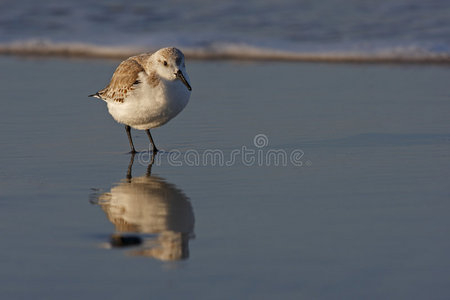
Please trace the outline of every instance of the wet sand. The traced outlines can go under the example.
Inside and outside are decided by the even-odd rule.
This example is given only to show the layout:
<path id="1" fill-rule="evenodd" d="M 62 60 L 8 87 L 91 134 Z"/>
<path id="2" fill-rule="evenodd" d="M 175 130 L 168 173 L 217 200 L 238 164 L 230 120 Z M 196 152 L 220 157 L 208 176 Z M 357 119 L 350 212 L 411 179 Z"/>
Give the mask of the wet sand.
<path id="1" fill-rule="evenodd" d="M 104 102 L 86 97 L 105 85 L 118 61 L 43 59 L 0 57 L 2 106 L 0 122 L 0 216 L 3 242 L 0 248 L 2 293 L 7 299 L 34 298 L 163 298 L 228 299 L 232 298 L 285 299 L 313 298 L 317 299 L 354 298 L 447 298 L 450 294 L 449 269 L 450 154 L 448 66 L 426 65 L 326 64 L 299 63 L 195 61 L 186 63 L 193 89 L 190 103 L 180 115 L 165 126 L 151 131 L 156 142 L 161 149 L 147 177 L 149 155 L 145 151 L 135 157 L 131 177 L 128 173 L 130 158 L 125 130 L 108 115 Z M 138 245 L 110 249 L 112 236 L 117 233 L 137 237 Z M 149 144 L 144 132 L 132 131 L 137 149 L 145 150 Z"/>

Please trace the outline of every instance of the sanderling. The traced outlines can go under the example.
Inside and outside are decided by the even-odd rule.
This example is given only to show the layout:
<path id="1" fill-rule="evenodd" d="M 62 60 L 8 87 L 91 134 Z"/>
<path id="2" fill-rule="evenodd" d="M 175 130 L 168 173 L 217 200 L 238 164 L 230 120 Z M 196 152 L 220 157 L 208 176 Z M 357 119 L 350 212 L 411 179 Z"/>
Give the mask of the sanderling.
<path id="1" fill-rule="evenodd" d="M 154 154 L 157 150 L 149 129 L 161 126 L 176 116 L 187 104 L 192 90 L 189 81 L 185 68 L 185 62 L 183 53 L 178 48 L 170 47 L 161 49 L 154 53 L 146 53 L 131 57 L 122 62 L 114 72 L 110 82 L 105 88 L 89 96 L 101 99 L 107 103 L 108 111 L 117 122 L 124 124 L 126 130 L 132 153 L 136 153 L 130 132 L 130 127 L 140 130 L 145 130 L 152 145 Z"/>

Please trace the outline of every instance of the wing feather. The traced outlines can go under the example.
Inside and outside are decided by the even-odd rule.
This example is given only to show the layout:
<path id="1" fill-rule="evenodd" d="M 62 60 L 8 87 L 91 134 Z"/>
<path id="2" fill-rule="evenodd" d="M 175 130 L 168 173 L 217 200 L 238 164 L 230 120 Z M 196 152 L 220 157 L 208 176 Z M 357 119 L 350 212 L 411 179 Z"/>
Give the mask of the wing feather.
<path id="1" fill-rule="evenodd" d="M 131 91 L 135 89 L 140 82 L 138 79 L 140 73 L 145 71 L 145 70 L 141 63 L 141 59 L 137 57 L 131 57 L 124 61 L 118 66 L 113 75 L 109 84 L 105 88 L 101 90 L 96 94 L 102 99 L 106 101 L 113 101 L 123 103 L 126 97 Z"/>

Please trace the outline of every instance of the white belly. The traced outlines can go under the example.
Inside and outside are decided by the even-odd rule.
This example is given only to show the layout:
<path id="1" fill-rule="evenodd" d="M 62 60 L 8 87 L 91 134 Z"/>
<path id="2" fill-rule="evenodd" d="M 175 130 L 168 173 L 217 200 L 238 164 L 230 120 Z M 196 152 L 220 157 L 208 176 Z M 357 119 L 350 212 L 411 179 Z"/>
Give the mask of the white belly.
<path id="1" fill-rule="evenodd" d="M 158 127 L 166 123 L 180 113 L 189 102 L 190 92 L 179 79 L 175 81 L 161 82 L 156 88 L 143 83 L 126 98 L 123 103 L 117 102 L 107 102 L 109 112 L 117 122 L 128 125 L 136 129 L 143 130 Z"/>

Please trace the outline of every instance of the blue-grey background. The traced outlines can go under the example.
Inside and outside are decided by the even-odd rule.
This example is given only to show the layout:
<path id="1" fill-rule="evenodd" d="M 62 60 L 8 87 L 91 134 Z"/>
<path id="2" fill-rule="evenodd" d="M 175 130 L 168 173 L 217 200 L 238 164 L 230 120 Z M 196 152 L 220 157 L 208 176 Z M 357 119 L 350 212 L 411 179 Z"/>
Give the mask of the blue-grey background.
<path id="1" fill-rule="evenodd" d="M 93 191 L 108 190 L 125 178 L 130 157 L 125 132 L 107 113 L 103 102 L 85 96 L 105 82 L 118 62 L 45 59 L 19 59 L 2 57 L 0 61 L 3 79 L 0 83 L 2 97 L 0 165 L 1 294 L 6 299 L 51 298 L 175 298 L 202 299 L 259 298 L 263 299 L 336 298 L 416 298 L 443 299 L 449 296 L 449 171 L 448 68 L 436 66 L 346 65 L 218 62 L 191 62 L 187 65 L 193 88 L 192 98 L 185 111 L 165 126 L 152 131 L 159 148 L 165 149 L 159 165 L 153 167 L 152 172 L 183 191 L 190 200 L 195 218 L 194 239 L 189 240 L 190 256 L 184 261 L 164 262 L 152 258 L 128 256 L 125 250 L 101 248 L 115 230 L 101 208 L 89 202 Z M 174 167 L 167 162 L 167 152 L 174 151 L 220 149 L 226 154 L 243 146 L 254 149 L 253 139 L 256 134 L 265 134 L 269 140 L 264 149 L 303 150 L 304 166 L 246 166 L 240 162 L 228 167 L 207 165 Z M 149 147 L 144 132 L 133 131 L 137 149 Z M 135 162 L 133 176 L 145 175 L 146 166 Z"/>
<path id="2" fill-rule="evenodd" d="M 450 51 L 450 5 L 446 0 L 344 1 L 229 1 L 221 3 L 202 1 L 26 1 L 0 1 L 0 49 L 14 45 L 23 50 L 62 44 L 64 49 L 89 49 L 98 47 L 129 50 L 173 45 L 199 53 L 210 53 L 224 48 L 251 59 L 246 61 L 186 61 L 193 89 L 190 103 L 178 117 L 151 133 L 162 150 L 151 172 L 183 193 L 195 219 L 187 260 L 169 261 L 131 255 L 129 249 L 104 249 L 115 228 L 93 197 L 125 182 L 130 156 L 125 130 L 110 117 L 103 101 L 86 97 L 103 87 L 120 61 L 0 56 L 0 299 L 180 298 L 193 299 L 330 299 L 343 298 L 406 299 L 448 299 L 450 295 L 449 231 L 450 219 L 450 109 L 447 65 L 335 64 L 251 62 L 261 51 L 274 54 L 284 52 L 322 54 L 331 59 L 344 55 L 361 54 L 368 58 L 383 55 L 394 59 L 439 57 L 448 58 Z M 272 150 L 301 151 L 300 165 L 247 164 L 238 159 L 229 166 L 207 164 L 175 166 L 168 161 L 172 153 L 201 153 L 218 149 L 226 158 L 245 147 L 265 153 Z M 138 178 L 146 173 L 145 152 L 134 162 L 133 175 Z M 132 131 L 138 150 L 148 149 L 148 140 L 144 132 Z M 259 149 L 254 143 L 255 135 L 266 135 L 268 143 Z"/>

